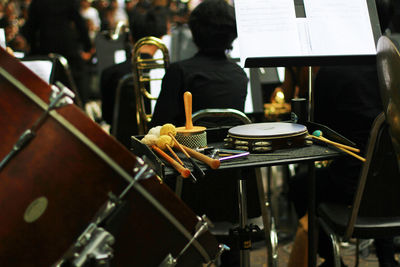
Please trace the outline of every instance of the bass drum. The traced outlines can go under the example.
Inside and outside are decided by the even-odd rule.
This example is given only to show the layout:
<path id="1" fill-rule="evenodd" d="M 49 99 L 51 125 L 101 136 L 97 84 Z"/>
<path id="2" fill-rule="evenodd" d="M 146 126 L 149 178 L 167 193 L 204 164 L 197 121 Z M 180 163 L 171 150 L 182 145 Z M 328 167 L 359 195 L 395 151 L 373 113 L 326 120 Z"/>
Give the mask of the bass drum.
<path id="1" fill-rule="evenodd" d="M 140 160 L 111 137 L 74 105 L 68 105 L 51 112 L 36 130 L 35 137 L 11 158 L 0 170 L 0 205 L 2 213 L 0 217 L 0 261 L 2 266 L 51 266 L 60 260 L 88 226 L 107 199 L 109 191 L 118 196 L 127 188 L 134 176 L 144 168 Z M 108 230 L 115 236 L 115 242 L 112 246 L 115 254 L 110 266 L 158 266 L 169 253 L 175 258 L 189 241 L 196 230 L 199 219 L 153 172 L 146 172 L 146 178 L 139 181 L 126 194 L 124 208 L 113 219 Z M 0 49 L 0 141 L 0 162 L 8 155 L 23 132 L 31 128 L 45 112 L 51 92 L 51 87 L 4 50 Z M 178 266 L 195 266 L 214 259 L 220 250 L 215 237 L 207 231 L 200 236 L 178 260 Z"/>

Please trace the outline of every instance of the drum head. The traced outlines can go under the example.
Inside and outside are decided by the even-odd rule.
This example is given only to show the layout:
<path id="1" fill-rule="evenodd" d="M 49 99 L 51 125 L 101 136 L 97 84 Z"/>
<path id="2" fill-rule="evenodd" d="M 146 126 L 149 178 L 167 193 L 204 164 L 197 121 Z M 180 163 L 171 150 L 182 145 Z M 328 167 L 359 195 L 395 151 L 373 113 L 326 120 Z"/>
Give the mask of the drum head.
<path id="1" fill-rule="evenodd" d="M 227 131 L 229 135 L 238 137 L 255 138 L 261 139 L 264 138 L 272 138 L 279 137 L 294 136 L 303 134 L 307 132 L 306 126 L 300 124 L 280 122 L 268 122 L 264 123 L 257 123 L 237 126 L 232 128 Z"/>

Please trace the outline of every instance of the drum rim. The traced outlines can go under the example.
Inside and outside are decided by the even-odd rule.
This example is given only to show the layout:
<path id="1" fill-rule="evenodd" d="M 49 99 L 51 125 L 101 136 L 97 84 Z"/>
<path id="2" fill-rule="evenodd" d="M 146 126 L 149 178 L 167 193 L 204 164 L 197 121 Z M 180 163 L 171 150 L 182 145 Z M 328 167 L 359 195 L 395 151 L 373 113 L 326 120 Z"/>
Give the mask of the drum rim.
<path id="1" fill-rule="evenodd" d="M 228 130 L 228 136 L 235 138 L 250 140 L 263 140 L 276 139 L 290 137 L 294 137 L 303 135 L 308 133 L 307 127 L 304 125 L 295 123 L 279 122 L 266 122 L 262 123 L 259 123 L 247 124 L 233 127 Z M 251 125 L 260 125 L 263 124 L 276 124 L 274 125 L 280 124 L 284 124 L 289 125 L 287 124 L 303 126 L 304 127 L 302 131 L 290 132 L 286 134 L 278 134 L 266 136 L 258 135 L 243 135 L 235 133 L 231 133 L 231 130 L 235 128 L 243 128 L 247 127 Z"/>
<path id="2" fill-rule="evenodd" d="M 269 136 L 265 137 L 257 136 L 252 137 L 235 135 L 229 134 L 228 135 L 233 138 L 247 140 L 268 140 L 277 139 L 294 137 L 298 137 L 309 133 L 308 132 L 307 130 L 304 131 L 299 133 L 293 134 L 283 135 L 273 136 Z"/>

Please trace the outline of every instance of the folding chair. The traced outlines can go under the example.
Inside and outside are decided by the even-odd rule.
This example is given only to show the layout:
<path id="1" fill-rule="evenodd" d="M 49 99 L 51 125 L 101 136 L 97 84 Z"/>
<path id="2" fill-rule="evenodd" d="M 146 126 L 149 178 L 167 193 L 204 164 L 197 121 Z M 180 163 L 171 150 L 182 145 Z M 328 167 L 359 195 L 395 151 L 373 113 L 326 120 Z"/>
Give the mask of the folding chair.
<path id="1" fill-rule="evenodd" d="M 400 185 L 400 174 L 394 149 L 388 131 L 388 125 L 385 121 L 385 117 L 382 112 L 375 120 L 371 131 L 367 149 L 366 160 L 362 168 L 354 200 L 351 206 L 343 204 L 331 203 L 321 203 L 317 211 L 319 223 L 329 236 L 333 245 L 335 264 L 336 267 L 340 267 L 340 259 L 339 242 L 349 240 L 350 238 L 365 239 L 384 238 L 393 237 L 400 234 L 400 197 L 399 191 Z M 358 266 L 358 252 L 356 255 L 356 266 Z"/>

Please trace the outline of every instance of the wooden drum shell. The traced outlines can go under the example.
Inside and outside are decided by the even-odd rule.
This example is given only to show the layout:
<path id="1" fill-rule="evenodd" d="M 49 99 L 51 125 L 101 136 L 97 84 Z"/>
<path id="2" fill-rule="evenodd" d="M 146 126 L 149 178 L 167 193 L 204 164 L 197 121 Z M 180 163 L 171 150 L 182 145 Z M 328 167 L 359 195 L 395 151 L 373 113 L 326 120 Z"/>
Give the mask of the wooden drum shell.
<path id="1" fill-rule="evenodd" d="M 119 195 L 128 184 L 128 180 L 78 137 L 52 117 L 48 117 L 38 130 L 36 136 L 0 170 L 0 206 L 2 213 L 0 217 L 0 262 L 5 266 L 50 266 L 60 259 L 86 228 L 102 205 L 107 201 L 109 192 Z M 113 266 L 158 266 L 169 252 L 175 257 L 189 240 L 135 188 L 127 194 L 127 207 L 118 227 L 115 237 Z M 25 130 L 31 128 L 34 123 L 45 111 L 18 89 L 18 83 L 27 88 L 37 97 L 47 104 L 51 87 L 44 82 L 5 51 L 0 48 L 0 142 L 0 161 L 8 154 L 19 137 Z M 134 173 L 133 168 L 141 161 L 92 121 L 75 104 L 58 109 L 57 113 L 82 134 L 113 162 L 133 177 Z M 140 181 L 140 185 L 192 234 L 198 221 L 197 216 L 165 185 L 154 175 L 148 179 Z M 34 208 L 37 199 L 47 199 L 47 207 L 36 221 L 28 222 L 23 218 Z M 206 232 L 199 239 L 211 257 L 218 253 L 218 244 L 210 232 Z M 200 262 L 204 259 L 192 245 L 180 260 L 181 266 Z M 16 81 L 12 82 L 5 75 Z"/>

